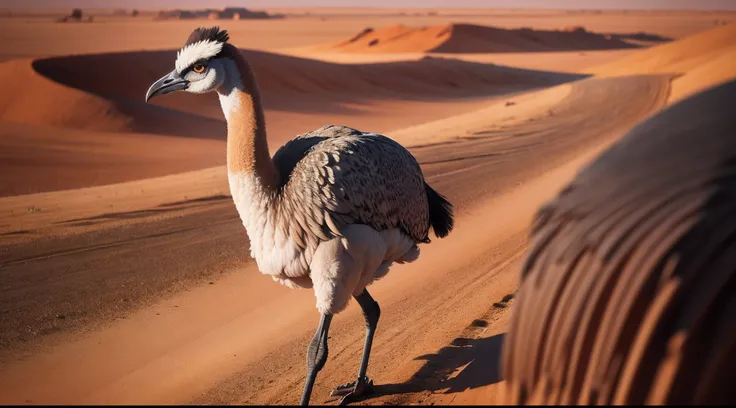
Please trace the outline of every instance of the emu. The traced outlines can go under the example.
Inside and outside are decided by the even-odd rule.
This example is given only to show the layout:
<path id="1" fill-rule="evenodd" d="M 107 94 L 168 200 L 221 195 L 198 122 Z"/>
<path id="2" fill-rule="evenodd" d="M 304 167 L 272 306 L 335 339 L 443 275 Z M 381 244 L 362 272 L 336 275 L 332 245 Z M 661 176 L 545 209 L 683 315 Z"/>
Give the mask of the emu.
<path id="1" fill-rule="evenodd" d="M 532 228 L 530 248 L 521 270 L 521 281 L 502 353 L 502 372 L 506 381 L 504 405 L 729 405 L 736 402 L 736 391 L 733 380 L 736 369 L 736 152 L 736 79 L 682 100 L 643 121 L 580 172 L 557 196 L 538 211 Z"/>
<path id="2" fill-rule="evenodd" d="M 217 92 L 227 124 L 227 165 L 229 186 L 234 203 L 250 240 L 250 253 L 261 273 L 290 288 L 313 288 L 321 318 L 318 328 L 307 349 L 307 375 L 300 404 L 308 405 L 317 374 L 324 366 L 328 353 L 327 338 L 332 317 L 346 308 L 353 296 L 363 311 L 367 327 L 364 347 L 357 380 L 337 387 L 332 395 L 343 395 L 342 403 L 358 397 L 370 389 L 372 382 L 366 375 L 372 343 L 381 309 L 365 288 L 372 282 L 385 276 L 393 263 L 413 262 L 419 255 L 418 243 L 430 243 L 429 228 L 440 238 L 447 236 L 454 226 L 452 203 L 425 183 L 422 171 L 413 155 L 393 139 L 379 134 L 362 132 L 348 127 L 328 125 L 298 136 L 284 145 L 271 158 L 267 143 L 265 116 L 254 72 L 239 50 L 229 42 L 229 34 L 217 27 L 195 29 L 177 55 L 174 70 L 151 85 L 145 96 L 147 103 L 152 97 L 178 91 L 196 93 Z"/>

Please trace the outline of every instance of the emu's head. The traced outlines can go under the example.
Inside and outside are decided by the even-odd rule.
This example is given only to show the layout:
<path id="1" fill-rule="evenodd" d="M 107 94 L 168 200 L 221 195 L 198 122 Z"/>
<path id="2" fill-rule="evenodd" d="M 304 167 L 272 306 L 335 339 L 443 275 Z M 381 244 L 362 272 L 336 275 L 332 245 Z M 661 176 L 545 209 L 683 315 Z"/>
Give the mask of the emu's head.
<path id="1" fill-rule="evenodd" d="M 147 103 L 152 97 L 182 90 L 193 93 L 203 93 L 217 90 L 224 86 L 228 86 L 238 75 L 237 68 L 233 56 L 233 51 L 238 49 L 227 43 L 230 35 L 216 26 L 209 28 L 197 28 L 191 34 L 182 49 L 178 52 L 174 70 L 151 85 L 147 92 L 146 97 Z"/>

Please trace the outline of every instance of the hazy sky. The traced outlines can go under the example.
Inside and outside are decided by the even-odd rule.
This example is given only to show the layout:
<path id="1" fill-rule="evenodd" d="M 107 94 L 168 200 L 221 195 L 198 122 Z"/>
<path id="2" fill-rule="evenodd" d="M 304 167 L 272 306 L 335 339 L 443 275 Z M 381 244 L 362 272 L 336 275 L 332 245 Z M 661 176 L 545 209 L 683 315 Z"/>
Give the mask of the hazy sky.
<path id="1" fill-rule="evenodd" d="M 736 10 L 736 0 L 351 0 L 215 0 L 211 1 L 197 0 L 0 0 L 0 8 L 71 8 L 75 7 L 86 8 L 191 8 L 217 8 L 225 6 L 241 6 L 254 8 L 292 6 L 300 7 L 319 6 L 350 6 L 427 7 L 487 7 L 514 8 L 611 9 L 701 9 Z"/>

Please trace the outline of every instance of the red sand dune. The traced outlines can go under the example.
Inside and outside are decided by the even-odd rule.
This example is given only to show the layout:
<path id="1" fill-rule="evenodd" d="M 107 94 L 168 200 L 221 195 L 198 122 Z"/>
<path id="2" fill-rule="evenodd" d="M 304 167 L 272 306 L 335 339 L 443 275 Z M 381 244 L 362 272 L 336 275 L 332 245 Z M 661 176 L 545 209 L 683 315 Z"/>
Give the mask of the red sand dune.
<path id="1" fill-rule="evenodd" d="M 26 59 L 11 61 L 0 64 L 0 87 L 6 91 L 0 96 L 0 121 L 93 131 L 153 133 L 172 135 L 205 137 L 223 126 L 221 122 L 208 118 L 186 115 L 159 107 L 142 103 L 142 97 L 137 101 L 114 98 L 108 98 L 70 87 L 51 79 L 35 70 L 36 65 L 42 65 L 60 76 L 71 75 L 79 75 L 80 82 L 91 84 L 97 81 L 114 84 L 119 88 L 125 88 L 127 83 L 118 79 L 124 72 L 114 72 L 107 63 L 100 61 L 84 69 L 76 65 L 48 64 L 46 60 L 31 61 Z M 88 76 L 97 70 L 97 78 Z M 171 123 L 177 123 L 176 128 L 172 128 Z M 141 94 L 145 94 L 144 88 Z"/>
<path id="2" fill-rule="evenodd" d="M 175 51 L 155 51 L 61 57 L 35 60 L 18 60 L 0 64 L 0 85 L 6 92 L 0 98 L 0 120 L 31 124 L 100 131 L 133 132 L 206 137 L 213 133 L 222 133 L 222 115 L 215 94 L 203 96 L 180 93 L 146 104 L 143 99 L 146 90 L 151 83 L 174 67 Z M 370 64 L 338 64 L 255 51 L 244 51 L 253 66 L 264 94 L 266 109 L 311 112 L 333 112 L 343 103 L 373 100 L 479 96 L 497 92 L 503 88 L 533 87 L 557 84 L 577 77 L 570 75 L 515 69 L 455 60 L 428 58 L 417 61 Z M 187 115 L 161 106 L 186 111 Z"/>
<path id="3" fill-rule="evenodd" d="M 736 22 L 689 36 L 678 41 L 653 47 L 601 66 L 591 68 L 589 72 L 601 75 L 629 75 L 651 73 L 680 73 L 684 75 L 673 82 L 672 95 L 672 100 L 677 100 L 712 85 L 723 82 L 736 76 Z"/>
<path id="4" fill-rule="evenodd" d="M 0 184 L 0 196 L 22 194 L 111 183 L 170 174 L 224 164 L 224 149 L 225 125 L 216 94 L 198 95 L 178 93 L 145 104 L 144 95 L 150 84 L 173 68 L 176 51 L 152 51 L 18 60 L 0 63 L 0 125 L 0 173 L 24 175 L 4 178 Z M 344 120 L 349 114 L 353 125 L 366 127 L 366 120 L 360 121 L 360 107 L 373 104 L 415 101 L 415 111 L 433 101 L 482 96 L 563 83 L 583 76 L 516 69 L 450 59 L 430 58 L 414 61 L 373 64 L 338 64 L 255 51 L 243 51 L 253 66 L 263 91 L 270 131 L 276 136 L 271 142 L 284 138 L 321 126 L 332 120 Z M 65 176 L 49 178 L 45 175 L 58 170 Z M 281 121 L 278 115 L 302 115 Z M 181 137 L 202 139 L 193 144 Z M 418 116 L 432 115 L 420 110 Z"/>
<path id="5" fill-rule="evenodd" d="M 567 28 L 559 30 L 535 30 L 527 28 L 507 29 L 467 24 L 447 24 L 438 26 L 412 27 L 398 25 L 377 29 L 367 28 L 348 40 L 319 48 L 325 51 L 354 52 L 358 53 L 369 52 L 385 53 L 390 52 L 478 53 L 511 52 L 525 52 L 614 49 L 637 47 L 616 37 L 593 33 L 585 30 L 581 27 Z"/>
<path id="6" fill-rule="evenodd" d="M 445 97 L 479 96 L 498 92 L 499 87 L 542 86 L 560 83 L 575 77 L 554 73 L 524 70 L 450 59 L 428 58 L 417 61 L 404 61 L 385 63 L 341 64 L 244 49 L 244 54 L 255 70 L 267 110 L 314 112 L 333 112 L 343 103 L 389 99 L 406 100 Z M 172 69 L 176 51 L 154 51 L 60 57 L 35 61 L 33 65 L 36 70 L 54 81 L 95 94 L 107 97 L 122 98 L 142 104 L 145 91 L 151 83 Z M 223 119 L 215 94 L 203 96 L 179 93 L 153 101 L 154 104 L 182 110 L 194 114 Z M 124 77 L 126 81 L 116 81 L 118 77 Z"/>

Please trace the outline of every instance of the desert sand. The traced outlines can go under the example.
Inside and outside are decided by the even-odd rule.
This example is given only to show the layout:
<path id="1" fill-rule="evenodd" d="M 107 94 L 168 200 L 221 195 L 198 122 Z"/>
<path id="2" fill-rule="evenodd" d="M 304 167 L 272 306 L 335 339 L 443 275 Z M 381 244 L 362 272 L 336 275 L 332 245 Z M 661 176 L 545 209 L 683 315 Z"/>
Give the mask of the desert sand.
<path id="1" fill-rule="evenodd" d="M 224 164 L 223 147 L 225 123 L 216 96 L 177 95 L 147 105 L 138 91 L 145 88 L 170 68 L 176 52 L 153 51 L 14 60 L 0 63 L 0 82 L 9 92 L 0 98 L 0 120 L 14 123 L 5 131 L 3 155 L 9 158 L 24 157 L 33 138 L 43 144 L 33 163 L 5 160 L 0 165 L 2 172 L 22 173 L 24 178 L 12 179 L 0 189 L 0 195 L 15 195 L 104 184 L 176 173 Z M 357 127 L 371 126 L 379 132 L 425 122 L 427 117 L 449 116 L 481 106 L 490 95 L 541 87 L 583 77 L 552 72 L 532 72 L 471 62 L 428 57 L 420 60 L 372 64 L 339 64 L 258 51 L 246 51 L 249 60 L 258 72 L 269 119 L 270 142 L 275 148 L 291 137 L 329 122 L 350 122 Z M 50 179 L 38 173 L 57 166 L 66 176 Z M 70 143 L 91 145 L 99 154 L 91 155 L 88 148 L 72 149 L 64 148 Z M 167 151 L 165 163 L 144 152 Z M 373 125 L 375 116 L 387 116 L 388 111 L 394 113 L 379 125 Z M 143 68 L 129 73 L 129 65 Z M 111 79 L 125 76 L 126 82 Z M 99 132 L 106 132 L 110 137 L 100 137 Z M 131 149 L 146 150 L 135 154 Z"/>
<path id="2" fill-rule="evenodd" d="M 174 95 L 146 105 L 142 99 L 149 84 L 171 69 L 176 51 L 193 28 L 212 21 L 158 21 L 99 16 L 90 24 L 64 25 L 32 16 L 3 18 L 0 39 L 19 38 L 2 49 L 0 73 L 0 229 L 0 404 L 65 404 L 297 403 L 304 382 L 306 345 L 319 320 L 311 290 L 290 290 L 261 275 L 248 255 L 248 241 L 229 194 L 225 169 L 225 124 L 215 96 Z M 400 10 L 292 10 L 286 19 L 267 21 L 218 21 L 252 63 L 264 95 L 271 152 L 294 135 L 331 123 L 381 132 L 406 145 L 418 159 L 429 183 L 456 204 L 456 230 L 447 238 L 423 247 L 418 262 L 394 266 L 389 276 L 370 287 L 382 310 L 369 370 L 379 392 L 362 403 L 429 404 L 493 404 L 502 380 L 496 368 L 533 212 L 584 165 L 634 125 L 678 98 L 736 76 L 733 66 L 735 23 L 733 14 L 662 12 L 620 13 L 438 11 L 436 15 L 412 15 Z M 343 41 L 368 26 L 376 33 L 400 24 L 410 28 L 467 24 L 552 31 L 575 25 L 602 35 L 646 33 L 668 40 L 632 43 L 627 49 L 583 50 L 556 37 L 557 51 L 509 43 L 502 53 L 462 49 L 432 53 L 434 40 L 411 28 L 412 42 L 425 45 L 391 52 L 335 52 L 318 48 Z M 312 403 L 334 403 L 328 391 L 356 376 L 365 329 L 358 306 L 353 303 L 332 322 L 329 361 L 318 377 Z"/>
<path id="3" fill-rule="evenodd" d="M 616 49 L 637 47 L 621 38 L 589 32 L 582 27 L 568 27 L 558 30 L 533 30 L 529 28 L 508 29 L 468 24 L 446 24 L 437 26 L 410 27 L 403 25 L 390 26 L 378 29 L 366 28 L 348 39 L 337 43 L 315 48 L 342 52 L 365 53 L 424 52 L 435 53 L 480 53 L 525 52 Z"/>
<path id="4" fill-rule="evenodd" d="M 676 73 L 680 76 L 672 83 L 671 101 L 679 100 L 705 87 L 721 83 L 736 76 L 736 43 L 736 24 L 728 25 L 697 34 L 673 43 L 631 55 L 621 59 L 590 68 L 584 71 L 601 76 L 615 76 L 648 73 Z"/>

